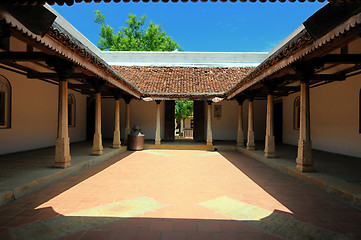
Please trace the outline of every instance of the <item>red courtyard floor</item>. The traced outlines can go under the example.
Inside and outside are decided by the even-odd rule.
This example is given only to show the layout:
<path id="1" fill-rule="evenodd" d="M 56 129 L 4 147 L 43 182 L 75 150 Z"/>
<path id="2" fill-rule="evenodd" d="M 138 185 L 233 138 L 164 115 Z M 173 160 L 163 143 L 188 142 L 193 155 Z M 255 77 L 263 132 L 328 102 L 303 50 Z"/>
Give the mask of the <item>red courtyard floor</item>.
<path id="1" fill-rule="evenodd" d="M 361 212 L 340 202 L 324 192 L 270 168 L 237 152 L 218 152 L 175 150 L 147 150 L 138 152 L 128 152 L 52 184 L 38 191 L 0 207 L 0 239 L 185 239 L 326 239 L 361 239 Z"/>

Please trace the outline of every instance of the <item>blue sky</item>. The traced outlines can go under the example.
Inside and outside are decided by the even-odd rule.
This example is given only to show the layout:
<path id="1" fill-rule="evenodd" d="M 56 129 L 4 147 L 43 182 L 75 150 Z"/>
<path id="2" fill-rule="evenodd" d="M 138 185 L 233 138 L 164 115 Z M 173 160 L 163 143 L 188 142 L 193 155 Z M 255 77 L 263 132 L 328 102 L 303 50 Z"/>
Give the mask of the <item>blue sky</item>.
<path id="1" fill-rule="evenodd" d="M 82 3 L 71 6 L 52 6 L 57 11 L 91 41 L 96 45 L 99 38 L 100 26 L 93 21 L 95 15 L 93 10 L 100 10 L 105 15 L 106 23 L 113 27 L 116 33 L 120 26 L 124 26 L 129 12 L 138 16 L 146 15 L 148 23 L 151 19 L 155 24 L 160 24 L 164 31 L 176 41 L 185 51 L 202 52 L 254 52 L 269 51 L 296 29 L 310 16 L 325 4 L 316 2 L 292 3 L 288 2 L 284 3 L 243 3 L 239 2 L 235 3 L 228 2 L 224 3 L 219 2 L 215 3 L 210 2 L 204 3 L 200 2 L 176 3 L 145 3 L 141 2 L 137 3 L 132 2 L 128 3 L 122 2 L 118 3 Z"/>

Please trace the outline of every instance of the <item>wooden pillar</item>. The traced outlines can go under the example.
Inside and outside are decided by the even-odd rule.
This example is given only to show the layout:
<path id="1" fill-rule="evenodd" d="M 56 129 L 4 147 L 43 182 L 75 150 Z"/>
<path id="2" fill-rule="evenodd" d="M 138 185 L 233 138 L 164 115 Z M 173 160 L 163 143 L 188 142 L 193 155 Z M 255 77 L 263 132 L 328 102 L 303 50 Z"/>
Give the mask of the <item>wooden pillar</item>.
<path id="1" fill-rule="evenodd" d="M 160 129 L 160 105 L 161 101 L 160 100 L 156 100 L 156 128 L 155 141 L 155 145 L 159 145 L 161 144 Z"/>
<path id="2" fill-rule="evenodd" d="M 99 155 L 103 154 L 102 136 L 101 131 L 101 93 L 99 92 L 98 91 L 95 95 L 95 129 L 93 141 L 92 154 L 95 155 Z"/>
<path id="3" fill-rule="evenodd" d="M 274 109 L 273 96 L 270 92 L 267 96 L 267 107 L 266 126 L 265 146 L 264 152 L 264 156 L 268 158 L 276 157 L 275 145 L 274 130 Z"/>
<path id="4" fill-rule="evenodd" d="M 237 99 L 238 105 L 238 121 L 237 138 L 237 146 L 244 146 L 244 141 L 243 124 L 243 108 L 242 110 L 243 99 Z"/>
<path id="5" fill-rule="evenodd" d="M 297 164 L 296 168 L 303 172 L 307 172 L 314 171 L 313 163 L 312 158 L 312 145 L 310 133 L 310 111 L 309 88 L 309 81 L 301 81 L 300 102 L 300 127 L 299 132 L 298 151 L 298 155 L 296 160 Z"/>
<path id="6" fill-rule="evenodd" d="M 255 150 L 254 130 L 253 115 L 253 97 L 251 97 L 249 98 L 248 115 L 248 125 L 247 142 L 247 149 L 250 150 Z"/>
<path id="7" fill-rule="evenodd" d="M 207 128 L 206 145 L 208 146 L 212 146 L 213 144 L 212 135 L 211 116 L 212 118 L 211 109 L 212 105 L 212 101 L 207 101 Z"/>
<path id="8" fill-rule="evenodd" d="M 115 120 L 115 128 L 113 138 L 113 148 L 119 148 L 121 147 L 120 134 L 120 115 L 119 102 L 119 98 L 117 98 L 116 97 L 114 106 Z"/>
<path id="9" fill-rule="evenodd" d="M 124 141 L 127 145 L 128 143 L 128 136 L 130 133 L 130 103 L 131 99 L 129 98 L 124 98 L 126 104 L 125 111 L 125 122 L 124 137 Z"/>
<path id="10" fill-rule="evenodd" d="M 70 143 L 68 133 L 68 84 L 66 80 L 61 80 L 59 84 L 58 107 L 58 130 L 55 149 L 55 164 L 54 162 L 55 167 L 64 168 L 69 167 L 71 164 L 70 147 Z"/>

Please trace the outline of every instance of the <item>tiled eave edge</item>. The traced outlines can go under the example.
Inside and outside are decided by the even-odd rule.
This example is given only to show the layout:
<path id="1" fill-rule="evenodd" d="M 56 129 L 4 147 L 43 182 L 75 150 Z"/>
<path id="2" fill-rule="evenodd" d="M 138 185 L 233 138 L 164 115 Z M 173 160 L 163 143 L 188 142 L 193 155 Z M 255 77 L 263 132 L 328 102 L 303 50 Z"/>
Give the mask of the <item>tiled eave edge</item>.
<path id="1" fill-rule="evenodd" d="M 144 97 L 148 97 L 153 99 L 154 100 L 211 100 L 215 97 L 224 98 L 224 93 L 158 93 L 146 92 L 145 94 L 144 92 Z"/>
<path id="2" fill-rule="evenodd" d="M 70 40 L 70 37 L 65 35 L 52 26 L 44 37 L 35 34 L 30 31 L 20 22 L 7 12 L 1 9 L 0 10 L 0 20 L 17 32 L 36 43 L 45 47 L 56 54 L 72 62 L 78 66 L 93 73 L 93 74 L 128 93 L 138 98 L 141 96 L 141 92 L 134 86 L 96 55 L 84 47 L 79 46 L 79 44 Z"/>
<path id="3" fill-rule="evenodd" d="M 262 80 L 276 73 L 316 51 L 322 47 L 330 43 L 336 39 L 358 27 L 360 27 L 361 21 L 361 13 L 353 16 L 345 22 L 332 30 L 329 33 L 313 42 L 311 37 L 305 29 L 297 35 L 278 51 L 268 58 L 253 71 L 243 79 L 236 86 L 226 93 L 227 99 L 231 99 L 243 91 Z M 293 53 L 291 49 L 302 49 Z"/>

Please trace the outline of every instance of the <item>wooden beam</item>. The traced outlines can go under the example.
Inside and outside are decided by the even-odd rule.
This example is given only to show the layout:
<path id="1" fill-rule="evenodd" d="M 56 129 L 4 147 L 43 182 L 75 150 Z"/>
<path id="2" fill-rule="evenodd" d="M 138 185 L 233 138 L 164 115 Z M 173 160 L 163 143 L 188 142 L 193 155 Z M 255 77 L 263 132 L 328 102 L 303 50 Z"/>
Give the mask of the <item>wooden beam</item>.
<path id="1" fill-rule="evenodd" d="M 59 79 L 59 74 L 57 73 L 48 73 L 32 71 L 29 71 L 27 75 L 28 78 L 31 79 L 36 79 L 43 78 L 57 80 Z M 64 78 L 67 79 L 83 79 L 88 77 L 88 76 L 82 73 L 68 73 L 70 74 L 65 74 Z"/>
<path id="2" fill-rule="evenodd" d="M 275 90 L 275 91 L 280 92 L 289 92 L 300 91 L 300 86 L 284 86 L 280 87 L 276 87 Z"/>
<path id="3" fill-rule="evenodd" d="M 69 88 L 73 89 L 77 89 L 86 90 L 93 89 L 92 86 L 93 85 L 87 84 L 76 84 L 68 83 Z"/>
<path id="4" fill-rule="evenodd" d="M 43 52 L 0 52 L 0 60 L 5 60 L 22 61 L 41 60 L 46 60 L 50 58 L 54 58 L 57 57 L 53 55 L 49 55 Z"/>
<path id="5" fill-rule="evenodd" d="M 361 54 L 329 54 L 322 57 L 317 58 L 313 59 L 316 61 L 320 61 L 325 64 L 354 64 L 361 63 Z"/>
<path id="6" fill-rule="evenodd" d="M 342 81 L 346 79 L 346 78 L 345 74 L 313 74 L 309 76 L 307 76 L 307 78 L 308 80 L 313 81 Z M 287 80 L 292 80 L 294 81 L 301 80 L 299 75 L 295 74 L 289 74 L 282 77 L 282 79 Z"/>
<path id="7" fill-rule="evenodd" d="M 1 61 L 0 59 L 0 64 L 2 64 L 10 67 L 15 68 L 22 71 L 26 72 L 30 71 L 30 68 L 20 65 L 14 62 L 8 61 Z"/>

